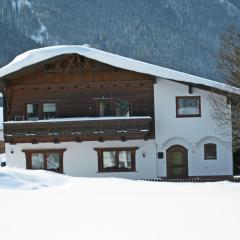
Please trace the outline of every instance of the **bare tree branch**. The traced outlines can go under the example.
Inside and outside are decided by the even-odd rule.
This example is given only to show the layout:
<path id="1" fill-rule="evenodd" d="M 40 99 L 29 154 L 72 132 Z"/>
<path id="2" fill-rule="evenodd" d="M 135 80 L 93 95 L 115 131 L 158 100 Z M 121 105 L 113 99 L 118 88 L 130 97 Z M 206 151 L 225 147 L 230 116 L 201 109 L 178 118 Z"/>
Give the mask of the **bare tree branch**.
<path id="1" fill-rule="evenodd" d="M 229 129 L 232 125 L 232 129 L 233 145 L 234 150 L 240 150 L 240 97 L 235 95 L 229 96 L 228 100 L 231 101 L 231 105 L 226 103 L 226 98 L 220 96 L 215 94 L 210 94 L 209 101 L 211 105 L 214 110 L 212 113 L 212 117 L 220 130 L 222 135 L 229 134 Z M 222 35 L 222 39 L 220 51 L 219 53 L 218 68 L 226 83 L 236 87 L 240 88 L 240 33 L 232 26 L 227 32 Z"/>

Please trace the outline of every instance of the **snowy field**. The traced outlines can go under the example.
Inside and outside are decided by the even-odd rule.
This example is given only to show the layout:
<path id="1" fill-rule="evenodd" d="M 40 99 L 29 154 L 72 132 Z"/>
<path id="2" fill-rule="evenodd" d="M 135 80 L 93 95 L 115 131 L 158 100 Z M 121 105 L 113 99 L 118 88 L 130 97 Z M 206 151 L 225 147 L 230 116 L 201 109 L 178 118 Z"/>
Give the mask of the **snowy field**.
<path id="1" fill-rule="evenodd" d="M 44 239 L 68 240 L 79 239 L 86 240 L 90 239 L 99 240 L 134 240 L 161 240 L 175 239 L 194 240 L 231 240 L 240 240 L 240 184 L 227 182 L 207 183 L 168 183 L 135 181 L 120 179 L 99 179 L 77 178 L 41 171 L 29 171 L 5 167 L 0 169 L 0 239 L 7 240 L 33 240 Z"/>

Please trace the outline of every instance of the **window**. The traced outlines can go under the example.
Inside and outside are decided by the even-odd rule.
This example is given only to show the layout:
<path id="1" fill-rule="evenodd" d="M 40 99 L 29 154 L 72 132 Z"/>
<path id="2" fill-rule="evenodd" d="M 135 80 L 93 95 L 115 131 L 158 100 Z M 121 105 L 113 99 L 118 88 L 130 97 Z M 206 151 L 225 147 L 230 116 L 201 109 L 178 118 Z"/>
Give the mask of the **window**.
<path id="1" fill-rule="evenodd" d="M 56 149 L 50 150 L 52 149 L 48 150 L 23 150 L 24 153 L 25 151 L 26 157 L 26 163 L 27 169 L 40 170 L 40 169 L 45 170 L 53 171 L 56 172 L 63 173 L 63 153 L 66 149 Z"/>
<path id="2" fill-rule="evenodd" d="M 200 117 L 201 115 L 201 108 L 200 97 L 198 96 L 188 97 L 190 96 L 186 96 L 184 97 L 176 97 L 176 116 L 179 117 Z"/>
<path id="3" fill-rule="evenodd" d="M 51 119 L 56 118 L 56 103 L 44 103 L 43 106 L 43 111 L 44 119 Z"/>
<path id="4" fill-rule="evenodd" d="M 31 157 L 32 165 L 32 169 L 44 169 L 44 154 L 40 153 L 32 153 Z"/>
<path id="5" fill-rule="evenodd" d="M 124 100 L 119 100 L 118 102 L 117 100 L 116 107 L 116 116 L 121 116 L 128 117 L 129 115 L 129 105 L 128 101 Z"/>
<path id="6" fill-rule="evenodd" d="M 55 102 L 48 102 L 44 103 L 30 103 L 26 104 L 26 119 L 29 120 L 49 119 L 52 119 L 57 117 L 57 106 Z"/>
<path id="7" fill-rule="evenodd" d="M 105 148 L 101 149 L 94 149 L 97 151 L 98 155 L 98 171 L 101 172 L 126 172 L 135 171 L 135 156 L 136 150 L 139 148 L 120 148 L 116 149 L 112 148 Z"/>
<path id="8" fill-rule="evenodd" d="M 103 101 L 104 102 L 100 102 L 100 107 L 99 105 L 100 109 L 99 108 L 100 115 L 101 117 L 106 116 L 114 116 L 113 108 L 111 102 Z"/>
<path id="9" fill-rule="evenodd" d="M 54 171 L 56 171 L 56 169 L 60 169 L 61 165 L 60 167 L 61 163 L 60 165 L 60 153 L 58 152 L 47 152 L 46 155 L 47 166 L 47 170 Z"/>
<path id="10" fill-rule="evenodd" d="M 38 120 L 39 118 L 39 106 L 38 104 L 34 104 L 30 103 L 32 104 L 27 104 L 27 120 Z"/>
<path id="11" fill-rule="evenodd" d="M 127 117 L 130 115 L 129 112 L 129 102 L 126 100 L 118 100 L 110 99 L 112 100 L 108 100 L 100 101 L 99 104 L 99 114 L 101 117 L 106 116 L 120 116 Z"/>
<path id="12" fill-rule="evenodd" d="M 216 144 L 210 143 L 206 144 L 204 146 L 204 159 L 207 160 L 212 160 L 217 159 L 217 149 Z"/>

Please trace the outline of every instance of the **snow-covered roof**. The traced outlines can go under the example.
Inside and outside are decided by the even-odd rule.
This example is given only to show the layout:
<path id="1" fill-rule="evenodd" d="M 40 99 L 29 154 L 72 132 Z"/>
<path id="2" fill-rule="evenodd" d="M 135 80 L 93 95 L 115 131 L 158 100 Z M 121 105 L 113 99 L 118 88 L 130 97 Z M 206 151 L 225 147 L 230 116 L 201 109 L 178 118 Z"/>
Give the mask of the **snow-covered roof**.
<path id="1" fill-rule="evenodd" d="M 1 78 L 10 74 L 18 71 L 22 69 L 54 57 L 66 54 L 78 54 L 85 57 L 107 64 L 111 65 L 115 67 L 132 71 L 151 75 L 165 79 L 181 82 L 190 83 L 218 89 L 227 92 L 240 95 L 240 89 L 232 86 L 214 81 L 204 78 L 196 76 L 173 70 L 159 66 L 128 58 L 93 48 L 83 45 L 62 45 L 58 46 L 54 46 L 41 48 L 28 51 L 18 56 L 11 62 L 5 66 L 0 69 L 0 78 Z"/>
<path id="2" fill-rule="evenodd" d="M 35 120 L 17 121 L 8 121 L 3 123 L 5 124 L 9 124 L 13 123 L 17 124 L 17 123 L 21 124 L 26 123 L 30 124 L 33 123 L 33 124 L 38 123 L 44 123 L 59 122 L 63 122 L 67 121 L 68 122 L 75 121 L 79 122 L 80 121 L 103 121 L 122 120 L 130 120 L 147 119 L 151 119 L 151 117 L 149 116 L 135 116 L 127 117 L 115 116 L 111 117 L 109 116 L 107 117 L 85 117 L 67 118 L 61 118 L 42 120 Z"/>

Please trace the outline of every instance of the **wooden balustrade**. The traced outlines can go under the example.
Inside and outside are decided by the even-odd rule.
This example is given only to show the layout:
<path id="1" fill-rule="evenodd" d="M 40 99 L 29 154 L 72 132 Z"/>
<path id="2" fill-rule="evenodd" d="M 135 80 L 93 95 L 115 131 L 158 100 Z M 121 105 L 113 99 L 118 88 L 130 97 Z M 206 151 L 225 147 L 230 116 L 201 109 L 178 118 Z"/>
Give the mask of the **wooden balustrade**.
<path id="1" fill-rule="evenodd" d="M 150 117 L 131 117 L 127 118 L 123 118 L 83 119 L 61 119 L 45 121 L 38 121 L 8 122 L 4 123 L 4 134 L 5 142 L 13 143 L 24 143 L 53 142 L 57 143 L 65 141 L 75 141 L 79 142 L 84 141 L 91 141 L 120 140 L 124 141 L 132 139 L 145 139 L 153 137 L 152 120 Z"/>

